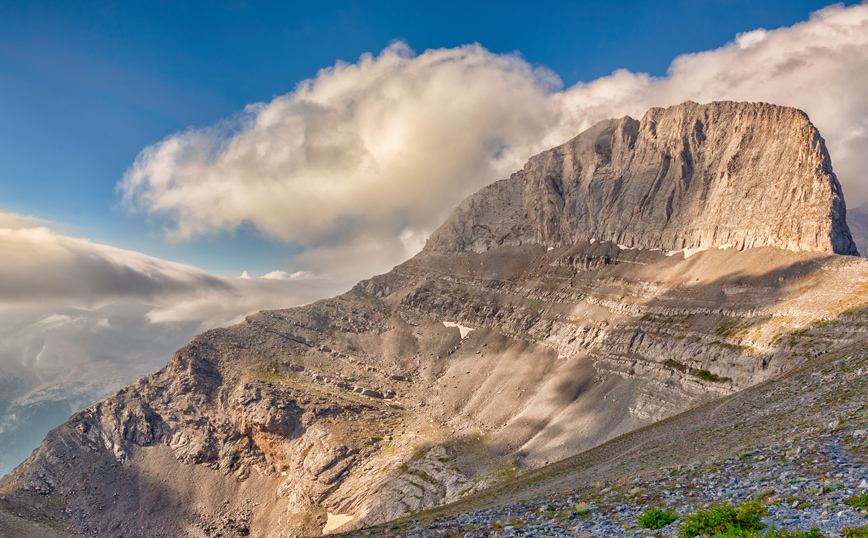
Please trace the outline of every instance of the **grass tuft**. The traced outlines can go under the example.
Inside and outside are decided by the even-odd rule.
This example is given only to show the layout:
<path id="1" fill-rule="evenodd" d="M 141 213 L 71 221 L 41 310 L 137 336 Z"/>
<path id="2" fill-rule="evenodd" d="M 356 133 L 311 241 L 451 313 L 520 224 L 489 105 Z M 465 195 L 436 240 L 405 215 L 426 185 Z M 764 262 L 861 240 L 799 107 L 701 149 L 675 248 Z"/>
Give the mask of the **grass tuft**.
<path id="1" fill-rule="evenodd" d="M 654 507 L 653 507 L 646 510 L 637 520 L 638 523 L 641 527 L 649 529 L 659 529 L 664 527 L 677 520 L 678 516 L 673 512 L 666 510 L 660 510 Z"/>
<path id="2" fill-rule="evenodd" d="M 700 509 L 694 514 L 685 516 L 680 533 L 681 538 L 693 538 L 700 535 L 719 536 L 742 536 L 741 531 L 758 531 L 766 527 L 760 521 L 763 516 L 767 514 L 767 509 L 756 500 L 740 504 L 737 508 L 728 504 L 713 505 L 707 509 Z"/>
<path id="3" fill-rule="evenodd" d="M 846 504 L 855 508 L 868 509 L 868 493 L 864 493 L 847 498 L 843 502 Z"/>

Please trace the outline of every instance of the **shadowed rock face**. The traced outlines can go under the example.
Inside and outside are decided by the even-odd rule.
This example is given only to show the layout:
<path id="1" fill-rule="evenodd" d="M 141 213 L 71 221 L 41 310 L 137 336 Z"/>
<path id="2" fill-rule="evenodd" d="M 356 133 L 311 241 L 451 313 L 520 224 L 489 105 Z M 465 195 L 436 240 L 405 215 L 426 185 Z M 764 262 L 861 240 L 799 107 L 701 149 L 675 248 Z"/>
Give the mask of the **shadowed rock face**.
<path id="1" fill-rule="evenodd" d="M 665 110 L 652 110 L 641 123 L 628 119 L 604 122 L 565 145 L 531 159 L 524 170 L 473 195 L 460 206 L 419 255 L 383 275 L 359 283 L 347 294 L 302 307 L 254 314 L 237 326 L 209 331 L 175 353 L 167 367 L 78 414 L 50 434 L 32 457 L 1 483 L 0 516 L 6 504 L 19 513 L 41 513 L 78 532 L 97 537 L 309 536 L 386 521 L 483 489 L 523 470 L 561 459 L 704 402 L 772 378 L 826 352 L 868 339 L 868 261 L 834 252 L 853 252 L 840 193 L 819 136 L 801 112 L 767 105 L 691 103 Z M 684 247 L 707 248 L 694 256 L 664 251 Z M 679 148 L 651 175 L 664 148 Z"/>
<path id="2" fill-rule="evenodd" d="M 858 207 L 849 209 L 847 215 L 848 225 L 859 253 L 864 257 L 868 252 L 868 204 L 864 204 Z"/>
<path id="3" fill-rule="evenodd" d="M 628 117 L 601 122 L 565 144 L 531 158 L 524 168 L 509 178 L 490 185 L 464 201 L 429 241 L 427 249 L 446 252 L 467 250 L 481 252 L 497 246 L 531 244 L 560 247 L 594 239 L 638 248 L 672 250 L 716 247 L 728 244 L 740 249 L 767 246 L 792 250 L 856 255 L 856 250 L 846 223 L 844 199 L 821 135 L 801 110 L 764 104 L 722 102 L 700 105 L 690 102 L 666 109 L 650 109 L 640 122 Z"/>

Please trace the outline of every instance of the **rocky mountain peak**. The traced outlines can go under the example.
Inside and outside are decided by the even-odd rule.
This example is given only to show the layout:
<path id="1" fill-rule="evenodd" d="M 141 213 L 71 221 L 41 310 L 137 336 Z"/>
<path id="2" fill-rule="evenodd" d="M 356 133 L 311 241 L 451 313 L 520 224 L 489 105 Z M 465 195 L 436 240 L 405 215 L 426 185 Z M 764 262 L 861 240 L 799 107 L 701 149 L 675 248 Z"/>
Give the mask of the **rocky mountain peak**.
<path id="1" fill-rule="evenodd" d="M 803 111 L 762 103 L 716 102 L 702 105 L 688 101 L 675 107 L 650 109 L 640 121 L 628 117 L 603 121 L 562 145 L 532 157 L 520 171 L 477 192 L 457 207 L 445 224 L 434 233 L 425 248 L 430 251 L 453 252 L 466 251 L 483 252 L 495 247 L 531 244 L 560 247 L 591 240 L 608 241 L 634 248 L 672 250 L 731 246 L 741 249 L 768 246 L 797 251 L 813 251 L 853 255 L 858 254 L 845 220 L 846 211 L 843 196 L 822 137 Z"/>

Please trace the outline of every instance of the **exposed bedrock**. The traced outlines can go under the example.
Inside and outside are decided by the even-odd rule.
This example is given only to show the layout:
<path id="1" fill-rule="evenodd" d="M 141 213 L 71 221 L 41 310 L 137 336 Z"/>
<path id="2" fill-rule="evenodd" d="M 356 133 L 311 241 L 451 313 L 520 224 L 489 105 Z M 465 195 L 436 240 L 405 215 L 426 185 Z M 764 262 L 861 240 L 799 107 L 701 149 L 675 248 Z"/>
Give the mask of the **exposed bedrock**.
<path id="1" fill-rule="evenodd" d="M 483 251 L 500 245 L 538 244 L 559 247 L 593 239 L 639 248 L 672 250 L 714 247 L 729 244 L 739 249 L 766 246 L 788 249 L 854 255 L 856 250 L 845 221 L 846 213 L 843 196 L 822 137 L 802 111 L 767 104 L 720 102 L 703 105 L 689 102 L 665 109 L 650 109 L 639 122 L 629 117 L 603 121 L 568 142 L 531 158 L 522 170 L 479 191 L 460 204 L 447 221 L 430 239 L 427 249 L 441 251 Z"/>
<path id="2" fill-rule="evenodd" d="M 801 111 L 761 104 L 688 104 L 649 111 L 640 123 L 628 118 L 604 122 L 558 148 L 532 158 L 522 171 L 473 195 L 462 203 L 416 257 L 340 296 L 298 308 L 260 312 L 232 327 L 208 331 L 175 353 L 166 367 L 78 414 L 50 434 L 33 456 L 0 484 L 5 503 L 41 513 L 78 532 L 94 537 L 221 536 L 289 537 L 315 535 L 382 522 L 461 497 L 527 470 L 572 455 L 642 426 L 782 374 L 812 358 L 867 338 L 868 262 L 855 254 L 844 218 L 844 203 L 820 136 Z"/>

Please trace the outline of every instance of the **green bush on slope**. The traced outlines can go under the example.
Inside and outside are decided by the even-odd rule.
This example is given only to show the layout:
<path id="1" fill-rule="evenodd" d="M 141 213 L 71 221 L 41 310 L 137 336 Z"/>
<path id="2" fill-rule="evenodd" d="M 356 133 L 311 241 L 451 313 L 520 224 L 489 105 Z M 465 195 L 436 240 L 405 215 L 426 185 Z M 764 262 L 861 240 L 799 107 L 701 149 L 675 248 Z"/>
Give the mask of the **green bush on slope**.
<path id="1" fill-rule="evenodd" d="M 639 525 L 644 528 L 653 529 L 659 529 L 677 520 L 678 516 L 673 512 L 666 510 L 662 510 L 652 507 L 645 511 L 637 520 Z"/>
<path id="2" fill-rule="evenodd" d="M 685 516 L 680 533 L 681 538 L 693 538 L 701 535 L 718 536 L 742 536 L 737 532 L 744 531 L 758 531 L 766 527 L 760 521 L 763 516 L 767 514 L 766 508 L 756 501 L 739 504 L 738 508 L 728 504 L 715 505 L 705 509 L 700 509 L 694 514 Z"/>

